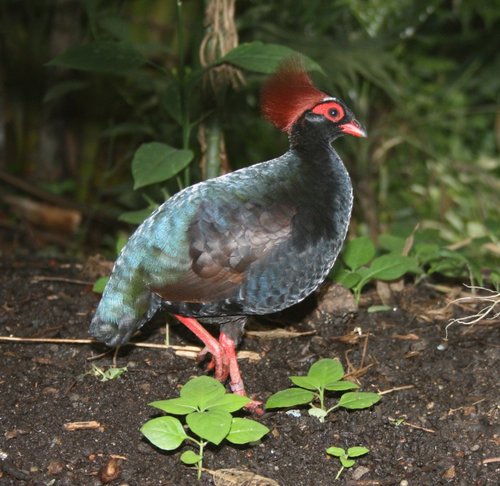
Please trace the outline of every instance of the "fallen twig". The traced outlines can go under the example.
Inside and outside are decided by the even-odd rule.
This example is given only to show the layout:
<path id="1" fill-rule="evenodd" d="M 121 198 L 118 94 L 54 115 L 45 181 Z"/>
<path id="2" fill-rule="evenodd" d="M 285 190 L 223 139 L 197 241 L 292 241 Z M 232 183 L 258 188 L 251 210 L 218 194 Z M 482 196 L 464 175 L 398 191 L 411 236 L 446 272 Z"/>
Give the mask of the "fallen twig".
<path id="1" fill-rule="evenodd" d="M 415 388 L 415 386 L 413 385 L 406 385 L 404 386 L 396 387 L 386 390 L 377 393 L 380 395 L 383 395 L 398 391 Z"/>
<path id="2" fill-rule="evenodd" d="M 60 282 L 73 284 L 84 285 L 93 285 L 93 282 L 81 280 L 62 277 L 39 276 L 35 276 L 31 279 L 31 283 L 36 283 L 45 281 L 54 282 Z"/>
<path id="3" fill-rule="evenodd" d="M 103 426 L 99 423 L 101 422 L 93 421 L 79 421 L 75 422 L 72 422 L 66 423 L 63 425 L 66 430 L 71 431 L 80 430 L 99 429 Z"/>

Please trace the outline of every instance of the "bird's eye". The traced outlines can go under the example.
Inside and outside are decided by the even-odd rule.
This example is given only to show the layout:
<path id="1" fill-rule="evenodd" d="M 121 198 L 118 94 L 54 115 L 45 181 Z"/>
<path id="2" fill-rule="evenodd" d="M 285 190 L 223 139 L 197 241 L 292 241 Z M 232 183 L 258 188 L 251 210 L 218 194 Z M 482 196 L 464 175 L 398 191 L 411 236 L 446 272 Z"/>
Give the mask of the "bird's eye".
<path id="1" fill-rule="evenodd" d="M 335 109 L 334 108 L 330 109 L 328 113 L 329 113 L 329 116 L 333 118 L 337 117 L 338 113 L 339 112 Z"/>

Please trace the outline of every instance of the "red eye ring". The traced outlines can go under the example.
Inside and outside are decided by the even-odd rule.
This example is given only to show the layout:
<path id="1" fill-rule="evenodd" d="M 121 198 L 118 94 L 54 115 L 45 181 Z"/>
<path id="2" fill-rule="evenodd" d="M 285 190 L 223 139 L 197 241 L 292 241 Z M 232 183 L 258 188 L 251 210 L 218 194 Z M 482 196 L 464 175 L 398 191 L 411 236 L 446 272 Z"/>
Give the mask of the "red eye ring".
<path id="1" fill-rule="evenodd" d="M 324 102 L 317 105 L 312 109 L 313 113 L 324 116 L 324 117 L 333 122 L 336 123 L 343 119 L 345 115 L 345 112 L 343 108 L 339 103 L 332 101 L 327 101 L 329 102 Z"/>

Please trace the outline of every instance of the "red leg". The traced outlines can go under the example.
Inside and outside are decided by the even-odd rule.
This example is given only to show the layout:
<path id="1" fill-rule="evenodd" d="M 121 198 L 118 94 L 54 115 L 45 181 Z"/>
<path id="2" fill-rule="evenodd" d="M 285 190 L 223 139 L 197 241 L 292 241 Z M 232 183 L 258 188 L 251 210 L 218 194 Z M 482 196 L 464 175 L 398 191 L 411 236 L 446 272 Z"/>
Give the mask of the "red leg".
<path id="1" fill-rule="evenodd" d="M 232 392 L 239 395 L 247 396 L 237 360 L 235 346 L 235 342 L 222 331 L 219 336 L 219 342 L 223 353 L 227 358 L 229 367 L 230 385 Z M 263 414 L 262 403 L 258 401 L 252 400 L 245 408 L 257 414 L 261 415 Z"/>
<path id="2" fill-rule="evenodd" d="M 190 330 L 205 344 L 205 349 L 199 354 L 202 356 L 208 352 L 212 353 L 213 359 L 213 364 L 209 365 L 210 368 L 215 368 L 214 375 L 217 380 L 224 382 L 227 378 L 230 371 L 228 367 L 227 359 L 224 348 L 221 345 L 196 319 L 178 315 L 174 315 L 178 320 Z"/>

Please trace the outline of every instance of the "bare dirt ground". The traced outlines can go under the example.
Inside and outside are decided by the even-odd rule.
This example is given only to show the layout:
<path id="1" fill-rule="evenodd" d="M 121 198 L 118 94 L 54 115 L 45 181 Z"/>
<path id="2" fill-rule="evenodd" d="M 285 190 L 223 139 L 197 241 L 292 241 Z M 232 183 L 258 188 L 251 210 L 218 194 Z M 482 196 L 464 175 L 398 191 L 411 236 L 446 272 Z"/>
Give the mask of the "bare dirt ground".
<path id="1" fill-rule="evenodd" d="M 248 334 L 240 349 L 257 353 L 258 361 L 240 360 L 248 391 L 263 401 L 271 394 L 290 385 L 289 374 L 305 374 L 312 363 L 320 358 L 338 357 L 365 391 L 387 391 L 380 402 L 369 410 L 353 411 L 340 410 L 328 416 L 324 424 L 309 416 L 305 407 L 297 417 L 282 411 L 266 412 L 260 420 L 272 430 L 260 443 L 251 447 L 228 446 L 208 448 L 204 465 L 209 469 L 235 468 L 258 474 L 277 483 L 217 480 L 207 471 L 197 484 L 195 471 L 179 462 L 180 451 L 166 453 L 154 448 L 140 433 L 139 427 L 158 413 L 146 404 L 152 401 L 177 396 L 179 385 L 206 371 L 193 360 L 175 355 L 174 350 L 123 347 L 118 358 L 118 366 L 127 366 L 128 371 L 118 379 L 102 382 L 89 373 L 92 363 L 105 368 L 111 363 L 111 354 L 93 361 L 88 360 L 106 350 L 98 344 L 28 343 L 0 342 L 0 485 L 15 485 L 117 485 L 278 484 L 282 486 L 366 485 L 500 485 L 499 391 L 499 323 L 451 328 L 447 346 L 442 347 L 446 320 L 450 315 L 444 296 L 426 284 L 405 287 L 391 311 L 372 313 L 366 311 L 370 303 L 380 303 L 375 291 L 366 294 L 358 313 L 331 311 L 331 294 L 320 301 L 319 310 L 313 301 L 280 317 L 280 324 L 253 323 L 252 330 L 313 331 L 311 335 L 278 337 L 266 334 Z M 100 297 L 92 293 L 81 264 L 25 255 L 14 260 L 4 254 L 0 259 L 0 335 L 45 338 L 87 338 L 88 321 Z M 360 444 L 371 450 L 334 482 L 339 467 L 338 460 L 325 454 L 325 448 L 335 445 L 345 448 Z M 164 316 L 160 316 L 143 331 L 140 341 L 164 343 Z M 199 345 L 189 334 L 173 324 L 170 339 L 173 345 Z M 72 430 L 68 424 L 84 421 L 97 421 L 93 428 Z M 106 477 L 103 470 L 111 462 L 117 468 Z"/>

